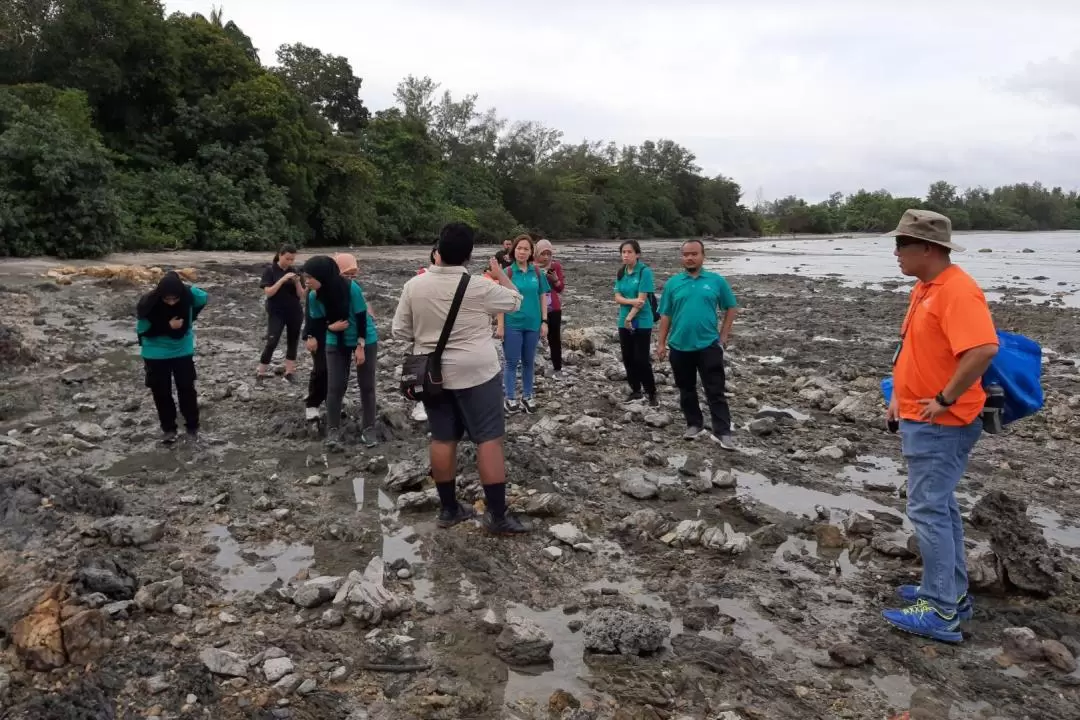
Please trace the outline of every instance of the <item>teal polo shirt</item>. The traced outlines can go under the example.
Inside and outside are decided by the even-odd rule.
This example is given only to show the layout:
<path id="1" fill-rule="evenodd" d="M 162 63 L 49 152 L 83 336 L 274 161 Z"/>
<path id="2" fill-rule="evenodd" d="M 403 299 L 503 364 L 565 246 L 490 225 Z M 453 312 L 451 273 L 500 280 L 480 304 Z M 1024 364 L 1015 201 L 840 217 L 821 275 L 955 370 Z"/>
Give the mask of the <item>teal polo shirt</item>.
<path id="1" fill-rule="evenodd" d="M 509 278 L 522 297 L 522 302 L 520 308 L 517 312 L 506 314 L 504 319 L 505 327 L 517 330 L 539 332 L 542 322 L 542 313 L 541 304 L 543 295 L 551 291 L 550 285 L 544 273 L 538 272 L 534 265 L 530 263 L 527 270 L 523 271 L 515 264 L 508 269 Z"/>
<path id="2" fill-rule="evenodd" d="M 637 262 L 632 272 L 625 272 L 621 278 L 617 278 L 614 288 L 615 292 L 628 299 L 636 299 L 640 293 L 655 293 L 655 283 L 652 269 L 641 262 Z M 652 329 L 654 325 L 651 305 L 647 302 L 635 317 L 638 329 Z M 617 327 L 622 328 L 632 307 L 625 305 L 620 305 Z"/>
<path id="3" fill-rule="evenodd" d="M 189 325 L 186 334 L 180 338 L 174 338 L 167 336 L 144 337 L 141 341 L 141 357 L 148 360 L 165 360 L 193 356 L 195 349 L 195 342 L 194 323 L 192 319 L 194 312 L 207 304 L 208 294 L 203 290 L 193 285 L 190 289 L 192 294 L 192 307 L 189 313 Z M 136 333 L 143 333 L 150 328 L 150 321 L 139 317 L 136 324 Z"/>
<path id="4" fill-rule="evenodd" d="M 367 305 L 359 283 L 350 281 L 350 308 L 348 320 L 349 326 L 344 332 L 344 339 L 346 348 L 354 348 L 358 345 L 359 328 L 357 327 L 355 315 L 361 312 L 367 312 Z M 318 299 L 314 291 L 308 291 L 308 311 L 311 318 L 320 319 L 325 317 L 325 309 L 323 305 Z M 327 347 L 338 345 L 338 333 L 332 332 L 328 330 L 324 342 Z M 371 324 L 365 330 L 365 343 L 369 342 L 366 338 L 370 336 Z"/>
<path id="5" fill-rule="evenodd" d="M 659 308 L 660 315 L 670 317 L 668 348 L 685 352 L 699 351 L 719 342 L 719 313 L 738 307 L 735 296 L 724 276 L 703 269 L 695 278 L 684 271 L 668 280 L 664 287 Z"/>

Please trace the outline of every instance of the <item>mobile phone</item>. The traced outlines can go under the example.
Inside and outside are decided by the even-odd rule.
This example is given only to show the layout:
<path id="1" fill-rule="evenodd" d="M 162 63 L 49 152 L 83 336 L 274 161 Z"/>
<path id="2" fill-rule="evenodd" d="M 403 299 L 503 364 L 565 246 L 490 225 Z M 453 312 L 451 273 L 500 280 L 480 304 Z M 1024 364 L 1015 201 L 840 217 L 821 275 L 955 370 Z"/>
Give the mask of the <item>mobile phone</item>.
<path id="1" fill-rule="evenodd" d="M 900 425 L 899 420 L 893 419 L 888 419 L 887 422 L 887 428 L 890 433 L 897 433 Z"/>

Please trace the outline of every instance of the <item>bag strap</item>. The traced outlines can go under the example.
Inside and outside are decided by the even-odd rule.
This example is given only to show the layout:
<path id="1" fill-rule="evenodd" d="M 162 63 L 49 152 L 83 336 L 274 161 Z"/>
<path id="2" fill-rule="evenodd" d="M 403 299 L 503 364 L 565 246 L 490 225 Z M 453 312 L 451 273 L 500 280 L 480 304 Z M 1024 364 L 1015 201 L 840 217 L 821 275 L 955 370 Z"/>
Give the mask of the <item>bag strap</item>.
<path id="1" fill-rule="evenodd" d="M 437 360 L 439 359 L 445 350 L 451 332 L 462 303 L 470 278 L 469 273 L 463 273 L 455 294 L 440 336 L 432 356 Z"/>

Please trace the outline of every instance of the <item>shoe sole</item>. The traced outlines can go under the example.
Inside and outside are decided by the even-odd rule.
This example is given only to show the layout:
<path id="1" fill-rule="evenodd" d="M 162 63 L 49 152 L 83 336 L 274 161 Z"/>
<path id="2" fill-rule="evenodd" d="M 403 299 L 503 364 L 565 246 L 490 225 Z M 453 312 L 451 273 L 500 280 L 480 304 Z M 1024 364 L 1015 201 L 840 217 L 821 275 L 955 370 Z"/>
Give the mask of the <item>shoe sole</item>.
<path id="1" fill-rule="evenodd" d="M 475 519 L 476 517 L 475 513 L 466 517 L 460 517 L 451 521 L 437 520 L 437 526 L 441 529 L 448 529 L 456 526 L 464 522 Z"/>
<path id="2" fill-rule="evenodd" d="M 883 617 L 886 623 L 895 629 L 912 636 L 935 640 L 949 644 L 958 644 L 964 641 L 963 634 L 958 631 L 947 635 L 916 632 L 908 628 L 898 625 L 887 618 Z"/>

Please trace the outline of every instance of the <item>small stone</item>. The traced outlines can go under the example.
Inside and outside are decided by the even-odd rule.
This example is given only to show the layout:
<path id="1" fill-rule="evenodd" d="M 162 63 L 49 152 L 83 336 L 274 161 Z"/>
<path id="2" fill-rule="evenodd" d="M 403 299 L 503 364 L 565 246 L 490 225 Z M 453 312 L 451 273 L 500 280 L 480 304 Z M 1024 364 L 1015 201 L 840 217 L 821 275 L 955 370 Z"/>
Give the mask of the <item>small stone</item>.
<path id="1" fill-rule="evenodd" d="M 868 536 L 873 534 L 875 518 L 870 514 L 859 511 L 854 511 L 847 516 L 843 522 L 845 532 L 849 535 L 859 535 Z"/>
<path id="2" fill-rule="evenodd" d="M 720 470 L 713 475 L 712 481 L 712 485 L 719 489 L 731 489 L 736 487 L 737 483 L 737 477 L 729 470 Z"/>
<path id="3" fill-rule="evenodd" d="M 569 523 L 561 523 L 550 527 L 549 532 L 554 538 L 568 545 L 572 546 L 578 543 L 586 541 L 588 539 L 581 530 Z"/>
<path id="4" fill-rule="evenodd" d="M 594 544 L 590 542 L 581 542 L 583 543 L 578 543 L 573 546 L 575 551 L 584 552 L 592 554 L 596 553 L 596 548 Z"/>
<path id="5" fill-rule="evenodd" d="M 533 621 L 522 617 L 510 616 L 496 642 L 496 654 L 509 665 L 524 666 L 546 663 L 549 659 L 554 643 L 543 628 Z"/>
<path id="6" fill-rule="evenodd" d="M 92 528 L 106 536 L 111 544 L 115 546 L 141 546 L 158 541 L 165 535 L 165 521 L 138 516 L 113 516 L 98 520 L 93 523 Z"/>
<path id="7" fill-rule="evenodd" d="M 182 576 L 178 575 L 166 580 L 148 584 L 139 589 L 135 596 L 135 603 L 143 610 L 159 612 L 167 612 L 182 600 L 184 587 Z M 181 614 L 186 609 L 182 605 Z"/>
<path id="8" fill-rule="evenodd" d="M 833 601 L 844 604 L 854 604 L 854 596 L 849 590 L 843 589 L 838 589 L 833 592 Z"/>
<path id="9" fill-rule="evenodd" d="M 339 666 L 331 672 L 329 677 L 330 681 L 336 681 L 344 679 L 348 673 L 348 670 L 346 666 Z"/>
<path id="10" fill-rule="evenodd" d="M 554 546 L 550 546 L 544 548 L 541 552 L 542 555 L 552 561 L 559 560 L 563 556 L 563 552 L 561 548 Z"/>
<path id="11" fill-rule="evenodd" d="M 172 606 L 172 613 L 182 620 L 190 620 L 193 616 L 193 610 L 189 607 L 185 605 L 177 603 Z"/>
<path id="12" fill-rule="evenodd" d="M 155 675 L 146 679 L 146 691 L 152 695 L 157 695 L 170 689 L 172 685 L 166 678 L 164 675 Z"/>
<path id="13" fill-rule="evenodd" d="M 814 531 L 819 548 L 831 549 L 842 548 L 846 546 L 846 540 L 840 528 L 834 525 L 828 524 L 822 524 L 815 527 Z"/>
<path id="14" fill-rule="evenodd" d="M 1005 652 L 1017 660 L 1043 660 L 1045 652 L 1043 647 L 1034 631 L 1026 627 L 1013 627 L 1004 629 L 1002 645 Z"/>
<path id="15" fill-rule="evenodd" d="M 269 511 L 273 506 L 272 501 L 265 495 L 260 495 L 253 503 L 253 509 L 261 511 Z"/>
<path id="16" fill-rule="evenodd" d="M 777 427 L 777 422 L 775 418 L 771 417 L 760 417 L 749 422 L 749 431 L 754 435 L 760 437 L 768 436 L 774 433 Z"/>
<path id="17" fill-rule="evenodd" d="M 186 697 L 186 703 L 189 705 L 195 705 L 198 701 L 198 697 L 193 694 L 188 694 Z"/>
<path id="18" fill-rule="evenodd" d="M 663 412 L 656 412 L 645 415 L 644 422 L 650 427 L 661 429 L 670 426 L 673 422 L 672 417 L 670 414 Z"/>
<path id="19" fill-rule="evenodd" d="M 344 624 L 344 615 L 342 611 L 336 608 L 330 608 L 323 612 L 321 618 L 321 622 L 324 627 L 331 628 L 339 627 Z"/>
<path id="20" fill-rule="evenodd" d="M 687 482 L 687 486 L 693 491 L 700 494 L 709 492 L 713 489 L 712 474 L 708 469 L 704 469 L 699 473 L 688 478 Z"/>
<path id="21" fill-rule="evenodd" d="M 660 649 L 670 633 L 669 624 L 650 617 L 612 608 L 601 608 L 590 615 L 584 626 L 584 642 L 585 648 L 594 652 L 610 654 L 636 655 L 652 653 Z"/>
<path id="22" fill-rule="evenodd" d="M 836 662 L 849 667 L 857 667 L 866 663 L 869 659 L 869 654 L 862 648 L 850 643 L 840 643 L 830 648 L 828 652 L 830 658 Z"/>
<path id="23" fill-rule="evenodd" d="M 1041 646 L 1046 660 L 1053 666 L 1059 670 L 1066 673 L 1074 673 L 1077 669 L 1077 664 L 1076 660 L 1068 648 L 1062 643 L 1056 640 L 1046 639 L 1041 642 Z"/>
<path id="24" fill-rule="evenodd" d="M 630 469 L 623 472 L 621 476 L 619 488 L 622 493 L 639 500 L 646 500 L 656 497 L 659 493 L 658 485 L 646 479 L 645 471 L 638 469 Z"/>
<path id="25" fill-rule="evenodd" d="M 283 521 L 287 519 L 290 514 L 290 510 L 286 508 L 279 508 L 271 511 L 271 515 L 275 520 L 279 521 Z"/>
<path id="26" fill-rule="evenodd" d="M 98 442 L 104 440 L 108 437 L 108 433 L 99 425 L 87 422 L 80 422 L 75 425 L 73 433 L 77 438 L 90 442 Z"/>
<path id="27" fill-rule="evenodd" d="M 238 654 L 212 647 L 203 649 L 200 653 L 199 657 L 208 670 L 213 674 L 231 677 L 246 677 L 248 670 L 247 664 Z"/>
<path id="28" fill-rule="evenodd" d="M 823 448 L 816 453 L 818 457 L 824 458 L 830 460 L 836 461 L 843 460 L 845 456 L 845 454 L 843 450 L 836 446 L 828 446 Z"/>
<path id="29" fill-rule="evenodd" d="M 237 616 L 229 612 L 221 611 L 218 616 L 219 621 L 226 625 L 235 625 L 240 624 L 240 620 Z"/>
<path id="30" fill-rule="evenodd" d="M 283 697 L 290 695 L 298 688 L 304 679 L 298 674 L 292 674 L 284 677 L 274 684 L 273 688 L 277 693 Z"/>
<path id="31" fill-rule="evenodd" d="M 313 692 L 317 689 L 317 682 L 314 678 L 305 679 L 296 690 L 297 694 L 302 695 L 307 695 Z"/>
<path id="32" fill-rule="evenodd" d="M 292 660 L 286 657 L 268 659 L 264 663 L 262 669 L 267 681 L 271 683 L 275 683 L 285 676 L 293 673 L 295 669 Z"/>
<path id="33" fill-rule="evenodd" d="M 179 503 L 183 505 L 197 505 L 201 502 L 198 495 L 185 495 L 179 497 Z"/>
<path id="34" fill-rule="evenodd" d="M 396 574 L 399 579 L 406 580 L 411 578 L 413 574 L 409 568 L 402 568 L 397 570 Z"/>

